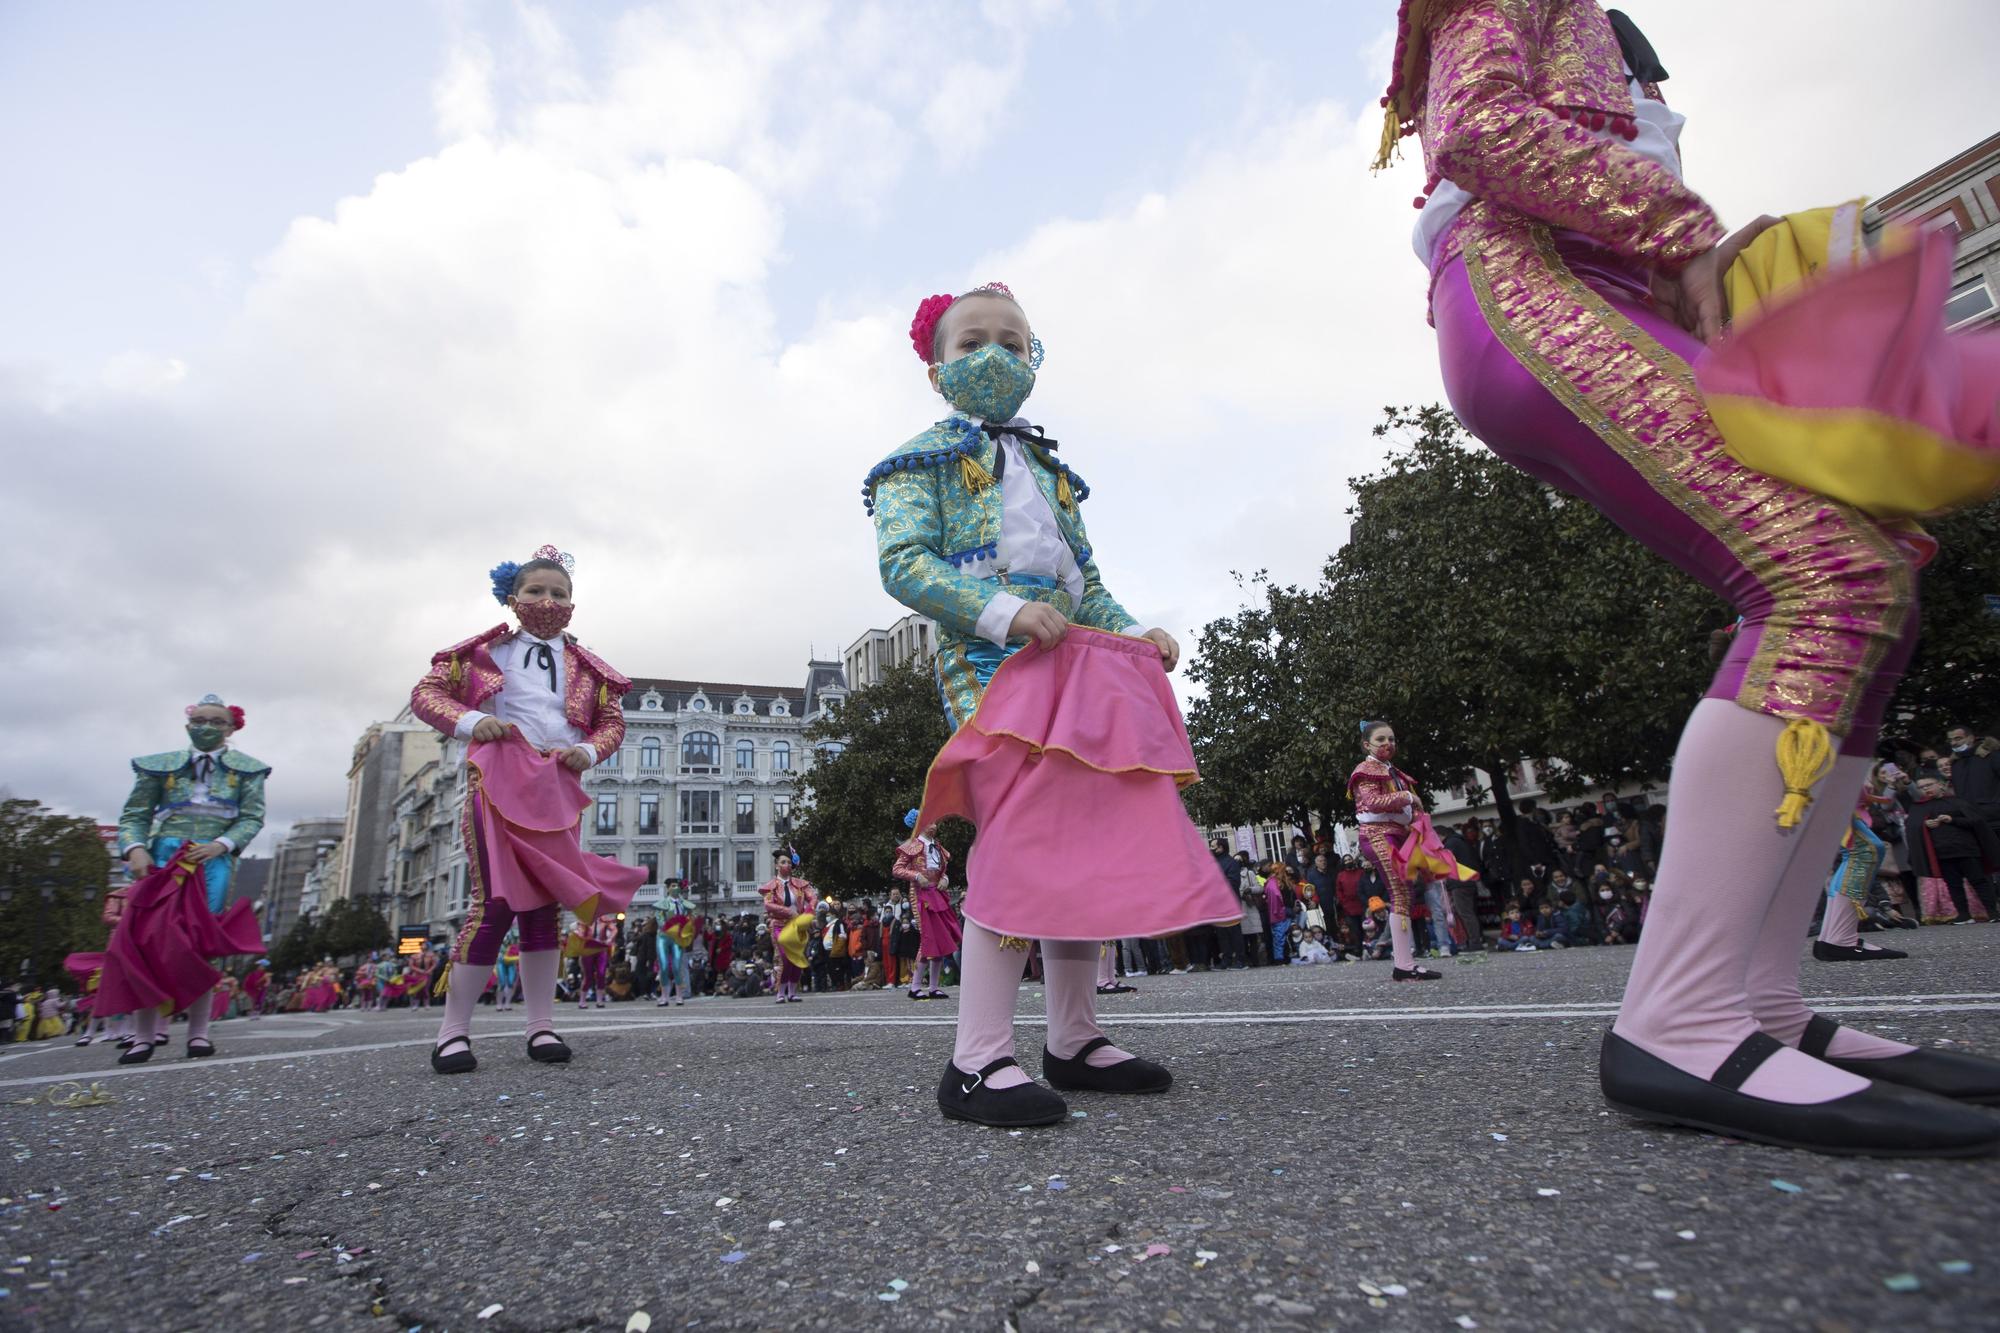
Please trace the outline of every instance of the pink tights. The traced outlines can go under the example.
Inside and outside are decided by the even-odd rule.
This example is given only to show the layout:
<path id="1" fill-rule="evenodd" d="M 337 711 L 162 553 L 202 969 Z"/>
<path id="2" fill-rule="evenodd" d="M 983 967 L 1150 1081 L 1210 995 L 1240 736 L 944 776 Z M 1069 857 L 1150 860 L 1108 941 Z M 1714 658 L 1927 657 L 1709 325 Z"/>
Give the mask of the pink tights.
<path id="1" fill-rule="evenodd" d="M 969 920 L 964 924 L 958 1021 L 952 1064 L 965 1074 L 974 1074 L 996 1059 L 1014 1055 L 1014 1012 L 1025 955 L 1002 945 L 998 936 Z M 1052 1054 L 1069 1059 L 1088 1041 L 1103 1034 L 1095 1018 L 1095 992 L 1100 942 L 1043 940 L 1042 944 L 1048 1024 L 1047 1047 Z M 1131 1055 L 1111 1045 L 1092 1051 L 1087 1063 L 1102 1068 L 1130 1059 Z M 989 1077 L 987 1086 L 1000 1090 L 1030 1081 L 1018 1067 L 1008 1067 Z"/>

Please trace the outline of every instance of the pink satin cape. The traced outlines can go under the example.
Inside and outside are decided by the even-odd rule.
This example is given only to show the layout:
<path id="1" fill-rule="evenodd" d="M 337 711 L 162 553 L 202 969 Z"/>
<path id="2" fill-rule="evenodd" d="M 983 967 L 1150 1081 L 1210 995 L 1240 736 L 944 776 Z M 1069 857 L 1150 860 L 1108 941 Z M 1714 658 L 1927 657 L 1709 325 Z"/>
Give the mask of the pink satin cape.
<path id="1" fill-rule="evenodd" d="M 1182 803 L 1179 789 L 1199 779 L 1194 757 L 1156 646 L 1141 639 L 1073 625 L 1052 652 L 1030 643 L 1000 664 L 974 713 L 943 747 L 930 768 L 918 828 L 954 814 L 971 820 L 979 831 L 967 860 L 964 918 L 1005 937 L 1084 941 L 1159 936 L 1201 925 L 1239 921 L 1242 911 Z"/>
<path id="2" fill-rule="evenodd" d="M 480 797 L 474 819 L 483 850 L 487 892 L 520 914 L 557 902 L 587 923 L 601 913 L 625 911 L 646 877 L 646 869 L 583 851 L 578 838 L 581 813 L 592 804 L 577 775 L 562 764 L 559 756 L 545 756 L 515 733 L 502 740 L 472 743 L 467 759 L 480 775 Z"/>
<path id="3" fill-rule="evenodd" d="M 204 872 L 184 852 L 135 882 L 129 891 L 126 907 L 107 944 L 97 998 L 98 1011 L 107 1015 L 137 1012 L 166 1004 L 181 1010 L 214 986 L 222 975 L 208 960 L 243 954 L 261 955 L 266 948 L 249 901 L 240 899 L 218 916 L 209 913 Z"/>

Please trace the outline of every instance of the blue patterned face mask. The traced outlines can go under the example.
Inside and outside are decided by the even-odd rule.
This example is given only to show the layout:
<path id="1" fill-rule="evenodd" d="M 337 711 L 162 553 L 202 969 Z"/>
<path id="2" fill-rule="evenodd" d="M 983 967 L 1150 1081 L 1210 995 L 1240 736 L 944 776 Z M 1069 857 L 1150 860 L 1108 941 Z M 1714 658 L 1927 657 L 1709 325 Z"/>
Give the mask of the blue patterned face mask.
<path id="1" fill-rule="evenodd" d="M 1013 418 L 1031 393 L 1037 376 L 1033 367 L 997 344 L 988 344 L 971 353 L 939 367 L 939 387 L 945 398 L 959 411 L 984 421 L 1004 422 Z"/>

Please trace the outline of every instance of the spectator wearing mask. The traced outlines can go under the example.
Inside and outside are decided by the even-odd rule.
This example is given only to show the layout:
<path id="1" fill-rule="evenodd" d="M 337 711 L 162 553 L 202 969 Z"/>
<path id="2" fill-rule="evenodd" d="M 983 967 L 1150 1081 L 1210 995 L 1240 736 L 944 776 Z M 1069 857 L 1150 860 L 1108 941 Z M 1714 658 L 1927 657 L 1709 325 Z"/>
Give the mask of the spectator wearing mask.
<path id="1" fill-rule="evenodd" d="M 1245 946 L 1249 953 L 1249 966 L 1258 966 L 1269 961 L 1265 948 L 1265 932 L 1264 893 L 1262 880 L 1250 865 L 1247 853 L 1239 853 L 1237 857 L 1238 869 L 1238 894 L 1244 913 L 1241 928 Z"/>
<path id="2" fill-rule="evenodd" d="M 1468 824 L 1445 830 L 1441 839 L 1443 845 L 1461 866 L 1474 872 L 1478 878 L 1447 883 L 1454 917 L 1464 935 L 1464 947 L 1474 951 L 1484 951 L 1486 944 L 1479 917 L 1478 896 L 1484 870 L 1476 844 L 1469 836 L 1472 827 Z"/>
<path id="3" fill-rule="evenodd" d="M 1240 924 L 1224 924 L 1213 928 L 1217 953 L 1213 965 L 1216 970 L 1241 970 L 1246 966 L 1244 930 Z M 1219 837 L 1211 840 L 1211 851 L 1215 859 L 1218 871 L 1233 894 L 1238 892 L 1238 864 L 1228 850 L 1226 842 Z"/>
<path id="4" fill-rule="evenodd" d="M 1972 923 L 1966 892 L 1969 884 L 1990 918 L 2000 917 L 1988 868 L 2000 864 L 2000 840 L 1963 799 L 1948 795 L 1942 777 L 1926 773 L 1916 782 L 1916 800 L 1911 807 L 1908 837 L 1917 876 L 1942 878 L 1952 899 L 1958 924 Z"/>
<path id="5" fill-rule="evenodd" d="M 1345 856 L 1335 877 L 1335 903 L 1342 925 L 1342 951 L 1359 958 L 1362 943 L 1361 926 L 1365 896 L 1362 890 L 1364 873 L 1355 856 Z"/>
<path id="6" fill-rule="evenodd" d="M 1946 735 L 1952 756 L 1951 779 L 1956 796 L 1967 804 L 1996 834 L 2000 836 L 2000 742 L 1990 737 L 1978 738 L 1964 724 L 1950 727 Z"/>

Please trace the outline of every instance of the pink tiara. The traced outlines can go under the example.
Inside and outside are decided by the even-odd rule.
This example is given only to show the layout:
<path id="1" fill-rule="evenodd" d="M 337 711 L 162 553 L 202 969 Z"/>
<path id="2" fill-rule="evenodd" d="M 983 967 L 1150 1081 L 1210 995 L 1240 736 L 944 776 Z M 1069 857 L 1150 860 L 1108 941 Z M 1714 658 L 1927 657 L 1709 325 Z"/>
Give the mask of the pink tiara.
<path id="1" fill-rule="evenodd" d="M 544 544 L 533 553 L 532 559 L 553 561 L 558 564 L 568 573 L 574 573 L 575 560 L 572 554 L 560 550 L 551 544 Z"/>

